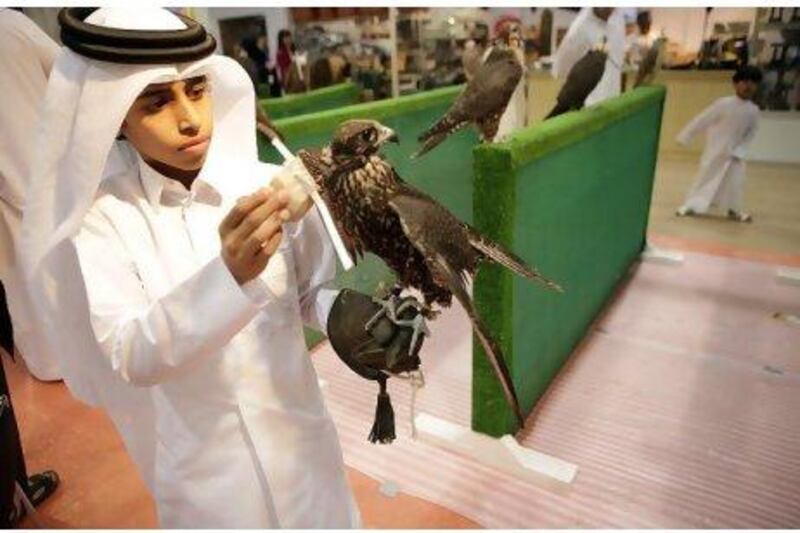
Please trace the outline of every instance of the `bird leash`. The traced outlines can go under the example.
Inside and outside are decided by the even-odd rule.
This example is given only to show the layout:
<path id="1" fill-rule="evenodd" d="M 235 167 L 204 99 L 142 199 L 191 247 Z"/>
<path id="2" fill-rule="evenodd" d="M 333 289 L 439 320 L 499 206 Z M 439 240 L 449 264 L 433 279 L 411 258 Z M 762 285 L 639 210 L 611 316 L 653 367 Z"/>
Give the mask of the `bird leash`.
<path id="1" fill-rule="evenodd" d="M 421 369 L 408 372 L 395 374 L 396 373 L 386 373 L 390 376 L 408 381 L 411 388 L 409 411 L 411 434 L 412 439 L 416 440 L 417 436 L 416 417 L 416 402 L 418 390 L 425 386 L 425 380 L 424 375 Z"/>
<path id="2" fill-rule="evenodd" d="M 342 267 L 346 271 L 353 267 L 354 263 L 347 250 L 326 204 L 320 195 L 314 182 L 307 172 L 297 174 L 303 187 L 314 203 L 322 219 L 325 228 L 332 242 Z M 269 135 L 264 130 L 264 126 L 260 123 L 256 126 L 261 132 L 267 136 L 271 143 L 284 159 L 285 162 L 291 163 L 297 160 L 302 166 L 302 163 L 286 146 L 278 137 Z"/>
<path id="3" fill-rule="evenodd" d="M 595 46 L 594 48 L 606 54 L 607 61 L 611 63 L 618 71 L 623 72 L 623 66 L 618 63 L 611 57 L 607 37 L 603 37 L 603 40 L 601 44 Z"/>

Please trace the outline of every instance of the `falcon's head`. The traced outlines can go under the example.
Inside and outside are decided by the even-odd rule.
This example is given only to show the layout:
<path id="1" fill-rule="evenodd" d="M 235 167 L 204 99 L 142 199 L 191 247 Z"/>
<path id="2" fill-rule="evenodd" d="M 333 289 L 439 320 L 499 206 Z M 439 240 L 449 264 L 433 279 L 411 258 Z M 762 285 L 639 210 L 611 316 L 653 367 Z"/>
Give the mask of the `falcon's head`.
<path id="1" fill-rule="evenodd" d="M 391 129 L 374 120 L 366 120 L 356 119 L 344 122 L 336 129 L 331 145 L 331 152 L 334 157 L 345 158 L 361 156 L 368 157 L 375 153 L 387 142 L 399 142 L 396 133 Z"/>
<path id="2" fill-rule="evenodd" d="M 523 47 L 522 29 L 518 20 L 514 19 L 508 19 L 501 22 L 496 29 L 497 38 L 498 44 L 514 49 Z"/>

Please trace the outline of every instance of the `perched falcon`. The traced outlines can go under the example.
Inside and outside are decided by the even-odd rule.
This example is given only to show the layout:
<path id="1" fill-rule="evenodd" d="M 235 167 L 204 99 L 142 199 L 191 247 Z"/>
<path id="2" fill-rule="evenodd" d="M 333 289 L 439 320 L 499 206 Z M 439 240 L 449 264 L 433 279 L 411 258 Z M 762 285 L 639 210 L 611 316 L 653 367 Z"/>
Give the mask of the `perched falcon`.
<path id="1" fill-rule="evenodd" d="M 513 94 L 523 75 L 524 67 L 520 60 L 521 39 L 518 27 L 514 26 L 501 37 L 483 62 L 444 116 L 435 123 L 417 139 L 424 145 L 411 158 L 419 157 L 434 148 L 453 133 L 470 124 L 474 124 L 479 131 L 482 142 L 492 142 L 496 136 L 501 118 L 506 109 Z"/>
<path id="2" fill-rule="evenodd" d="M 403 181 L 393 168 L 378 152 L 386 141 L 398 141 L 392 130 L 373 120 L 351 120 L 339 125 L 329 146 L 315 152 L 302 150 L 297 154 L 315 179 L 353 257 L 357 259 L 367 251 L 378 255 L 398 276 L 398 289 L 415 288 L 422 292 L 427 307 L 421 311 L 430 318 L 433 314 L 430 305 L 450 306 L 453 294 L 464 308 L 503 388 L 505 396 L 522 426 L 524 421 L 511 378 L 500 348 L 478 315 L 467 290 L 466 278 L 475 274 L 481 262 L 487 261 L 499 264 L 521 276 L 537 281 L 554 290 L 561 290 L 557 284 L 545 278 L 521 259 L 460 221 L 437 201 Z"/>
<path id="3" fill-rule="evenodd" d="M 639 66 L 636 78 L 634 84 L 634 88 L 652 83 L 657 71 L 661 69 L 662 51 L 666 42 L 665 37 L 659 37 L 653 43 L 644 56 Z"/>
<path id="4" fill-rule="evenodd" d="M 545 119 L 546 120 L 569 111 L 581 109 L 584 105 L 586 98 L 590 95 L 602 78 L 605 70 L 607 55 L 604 51 L 593 49 L 586 53 L 571 69 L 557 97 L 557 103 Z"/>

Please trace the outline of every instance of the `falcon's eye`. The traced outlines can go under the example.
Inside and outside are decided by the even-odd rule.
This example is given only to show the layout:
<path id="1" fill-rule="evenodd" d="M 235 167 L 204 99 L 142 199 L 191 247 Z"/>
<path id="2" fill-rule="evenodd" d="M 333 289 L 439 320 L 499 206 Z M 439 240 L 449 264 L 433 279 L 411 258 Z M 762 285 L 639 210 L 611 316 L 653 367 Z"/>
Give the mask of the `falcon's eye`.
<path id="1" fill-rule="evenodd" d="M 374 141 L 375 135 L 375 133 L 373 129 L 366 129 L 361 132 L 361 139 L 367 142 L 371 142 Z"/>

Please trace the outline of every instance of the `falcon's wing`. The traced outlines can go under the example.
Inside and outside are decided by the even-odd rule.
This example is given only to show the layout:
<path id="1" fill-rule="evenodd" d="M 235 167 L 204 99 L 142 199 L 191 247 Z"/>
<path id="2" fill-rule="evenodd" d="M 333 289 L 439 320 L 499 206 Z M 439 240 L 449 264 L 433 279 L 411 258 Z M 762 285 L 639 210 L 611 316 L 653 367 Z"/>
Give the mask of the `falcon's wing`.
<path id="1" fill-rule="evenodd" d="M 554 117 L 568 111 L 582 108 L 586 99 L 603 77 L 607 55 L 601 52 L 591 51 L 579 60 L 571 69 L 557 97 L 557 104 L 544 120 Z"/>
<path id="2" fill-rule="evenodd" d="M 552 290 L 559 292 L 564 292 L 559 284 L 545 277 L 535 268 L 530 266 L 521 258 L 512 252 L 506 249 L 498 243 L 486 237 L 473 228 L 467 226 L 469 236 L 470 244 L 488 260 L 505 267 L 520 276 L 539 283 Z"/>

